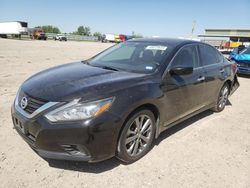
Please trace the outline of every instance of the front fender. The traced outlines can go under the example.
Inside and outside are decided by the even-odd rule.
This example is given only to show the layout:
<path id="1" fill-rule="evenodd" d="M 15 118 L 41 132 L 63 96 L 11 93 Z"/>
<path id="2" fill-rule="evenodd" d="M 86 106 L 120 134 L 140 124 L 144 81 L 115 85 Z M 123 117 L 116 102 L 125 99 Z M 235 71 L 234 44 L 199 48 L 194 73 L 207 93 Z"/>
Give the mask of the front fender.
<path id="1" fill-rule="evenodd" d="M 159 127 L 161 123 L 160 124 L 161 111 L 163 104 L 162 104 L 160 99 L 163 97 L 163 93 L 157 83 L 151 83 L 149 84 L 137 85 L 137 86 L 129 88 L 123 90 L 117 95 L 115 100 L 112 106 L 111 112 L 118 116 L 120 118 L 120 122 L 119 131 L 121 130 L 128 117 L 135 111 L 141 107 L 145 106 L 145 105 L 149 106 L 150 105 L 154 106 L 157 110 L 158 112 L 158 116 L 157 129 L 157 131 Z M 135 90 L 132 93 L 131 90 Z"/>

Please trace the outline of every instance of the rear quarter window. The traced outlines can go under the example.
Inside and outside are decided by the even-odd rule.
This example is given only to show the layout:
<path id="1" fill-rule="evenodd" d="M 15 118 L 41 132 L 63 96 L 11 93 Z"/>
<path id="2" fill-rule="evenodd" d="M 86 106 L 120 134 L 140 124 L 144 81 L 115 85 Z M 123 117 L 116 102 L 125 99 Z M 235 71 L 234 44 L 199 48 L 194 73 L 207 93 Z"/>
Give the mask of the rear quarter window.
<path id="1" fill-rule="evenodd" d="M 222 58 L 219 53 L 220 52 L 217 52 L 213 47 L 203 44 L 205 45 L 199 45 L 200 54 L 201 62 L 202 60 L 202 65 L 205 66 L 219 63 L 222 59 Z"/>

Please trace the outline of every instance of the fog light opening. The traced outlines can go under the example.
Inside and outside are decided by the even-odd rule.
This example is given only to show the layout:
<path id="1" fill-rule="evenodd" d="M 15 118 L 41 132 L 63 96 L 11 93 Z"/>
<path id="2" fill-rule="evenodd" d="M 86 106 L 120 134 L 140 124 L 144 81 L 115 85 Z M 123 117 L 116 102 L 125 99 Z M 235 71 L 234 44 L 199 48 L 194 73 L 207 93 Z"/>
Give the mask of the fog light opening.
<path id="1" fill-rule="evenodd" d="M 60 146 L 64 149 L 62 150 L 64 150 L 71 155 L 82 155 L 87 156 L 88 154 L 84 148 L 79 145 L 65 144 Z"/>

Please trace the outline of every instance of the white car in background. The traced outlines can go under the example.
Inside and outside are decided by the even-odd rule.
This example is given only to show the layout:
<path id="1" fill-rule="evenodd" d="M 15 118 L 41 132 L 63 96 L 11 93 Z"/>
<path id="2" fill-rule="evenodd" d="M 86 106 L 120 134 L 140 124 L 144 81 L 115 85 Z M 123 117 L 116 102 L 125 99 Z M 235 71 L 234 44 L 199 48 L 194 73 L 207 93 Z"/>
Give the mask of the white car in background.
<path id="1" fill-rule="evenodd" d="M 67 37 L 66 36 L 61 34 L 57 34 L 54 38 L 54 40 L 65 41 L 67 41 Z"/>

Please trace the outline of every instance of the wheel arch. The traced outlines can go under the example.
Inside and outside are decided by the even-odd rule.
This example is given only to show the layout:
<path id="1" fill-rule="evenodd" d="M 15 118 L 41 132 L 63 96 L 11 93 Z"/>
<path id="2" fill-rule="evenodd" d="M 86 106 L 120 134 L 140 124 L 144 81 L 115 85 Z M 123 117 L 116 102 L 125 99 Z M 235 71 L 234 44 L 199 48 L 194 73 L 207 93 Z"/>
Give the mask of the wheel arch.
<path id="1" fill-rule="evenodd" d="M 228 84 L 229 88 L 229 95 L 231 92 L 233 82 L 229 79 L 224 82 L 224 85 L 227 84 Z"/>
<path id="2" fill-rule="evenodd" d="M 117 139 L 117 144 L 118 144 L 122 131 L 126 123 L 133 115 L 135 113 L 141 110 L 145 109 L 150 110 L 153 114 L 155 118 L 156 124 L 155 138 L 157 138 L 159 136 L 160 116 L 160 112 L 156 105 L 155 105 L 151 103 L 147 103 L 139 105 L 128 113 L 122 123 L 122 125 L 119 131 L 119 133 Z"/>

